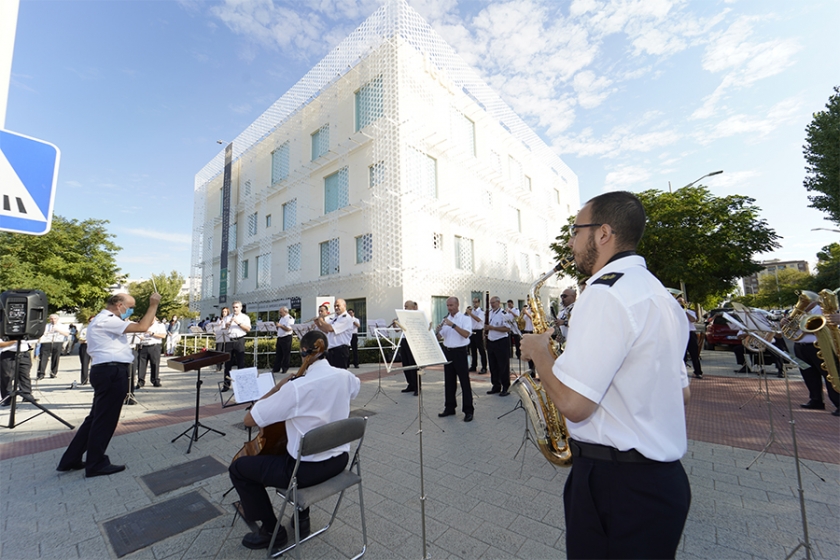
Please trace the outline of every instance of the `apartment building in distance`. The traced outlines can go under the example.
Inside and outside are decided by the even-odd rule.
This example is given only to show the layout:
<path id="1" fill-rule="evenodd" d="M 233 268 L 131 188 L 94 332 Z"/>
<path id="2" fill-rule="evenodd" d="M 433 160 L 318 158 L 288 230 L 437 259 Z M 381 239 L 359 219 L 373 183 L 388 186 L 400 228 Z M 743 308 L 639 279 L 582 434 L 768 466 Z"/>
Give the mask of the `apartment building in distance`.
<path id="1" fill-rule="evenodd" d="M 759 263 L 765 268 L 762 271 L 744 278 L 743 277 L 744 291 L 745 295 L 753 295 L 758 293 L 760 278 L 767 275 L 775 275 L 778 271 L 789 268 L 810 274 L 808 262 L 804 260 L 786 261 L 776 260 L 763 261 Z"/>

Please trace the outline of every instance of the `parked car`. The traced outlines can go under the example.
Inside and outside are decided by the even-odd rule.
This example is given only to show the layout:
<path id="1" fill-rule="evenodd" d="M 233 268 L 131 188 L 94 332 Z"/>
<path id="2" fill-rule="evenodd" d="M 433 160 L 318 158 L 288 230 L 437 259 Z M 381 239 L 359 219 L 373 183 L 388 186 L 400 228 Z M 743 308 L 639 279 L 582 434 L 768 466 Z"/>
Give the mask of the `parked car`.
<path id="1" fill-rule="evenodd" d="M 717 346 L 725 346 L 732 347 L 742 344 L 737 336 L 738 330 L 730 325 L 722 315 L 723 312 L 732 312 L 732 308 L 715 309 L 708 313 L 705 335 L 704 349 L 710 350 Z"/>

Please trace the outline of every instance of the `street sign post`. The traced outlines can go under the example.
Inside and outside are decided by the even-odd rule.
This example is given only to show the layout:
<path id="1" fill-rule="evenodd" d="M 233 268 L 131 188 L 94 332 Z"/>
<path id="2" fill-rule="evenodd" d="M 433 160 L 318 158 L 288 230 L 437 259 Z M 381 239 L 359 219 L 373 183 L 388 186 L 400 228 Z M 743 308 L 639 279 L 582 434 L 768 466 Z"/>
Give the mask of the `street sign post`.
<path id="1" fill-rule="evenodd" d="M 60 152 L 56 146 L 47 142 L 16 133 L 0 129 L 0 231 L 5 231 L 37 235 L 46 234 L 50 230 L 59 164 Z"/>

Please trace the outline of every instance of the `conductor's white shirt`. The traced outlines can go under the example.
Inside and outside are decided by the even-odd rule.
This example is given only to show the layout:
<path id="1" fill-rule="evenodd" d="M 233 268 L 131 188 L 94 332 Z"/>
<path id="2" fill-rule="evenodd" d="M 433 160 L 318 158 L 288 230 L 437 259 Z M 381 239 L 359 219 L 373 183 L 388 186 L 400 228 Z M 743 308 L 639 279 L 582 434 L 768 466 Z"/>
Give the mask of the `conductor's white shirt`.
<path id="1" fill-rule="evenodd" d="M 304 434 L 313 429 L 335 421 L 349 418 L 350 401 L 357 396 L 360 388 L 360 382 L 358 378 L 346 370 L 332 367 L 325 359 L 319 359 L 309 366 L 305 375 L 287 383 L 278 391 L 269 397 L 256 402 L 251 410 L 251 416 L 258 426 L 264 427 L 284 420 L 288 439 L 287 451 L 291 457 L 297 458 L 301 439 Z M 302 461 L 323 461 L 349 451 L 350 445 L 346 444 L 318 454 L 303 456 Z"/>
<path id="2" fill-rule="evenodd" d="M 118 316 L 107 310 L 103 310 L 92 319 L 87 329 L 88 353 L 91 357 L 91 366 L 111 362 L 129 364 L 133 362 L 134 356 L 129 343 L 128 336 L 124 332 L 132 322 L 123 320 Z"/>
<path id="3" fill-rule="evenodd" d="M 571 437 L 577 440 L 614 447 L 621 451 L 635 449 L 651 460 L 676 461 L 685 454 L 687 447 L 685 415 L 682 390 L 689 385 L 683 357 L 689 328 L 684 312 L 675 299 L 647 269 L 643 257 L 631 255 L 610 262 L 587 281 L 587 287 L 575 303 L 574 326 L 570 328 L 564 353 L 557 358 L 553 367 L 554 374 L 565 385 L 598 405 L 594 413 L 581 423 L 566 421 Z"/>

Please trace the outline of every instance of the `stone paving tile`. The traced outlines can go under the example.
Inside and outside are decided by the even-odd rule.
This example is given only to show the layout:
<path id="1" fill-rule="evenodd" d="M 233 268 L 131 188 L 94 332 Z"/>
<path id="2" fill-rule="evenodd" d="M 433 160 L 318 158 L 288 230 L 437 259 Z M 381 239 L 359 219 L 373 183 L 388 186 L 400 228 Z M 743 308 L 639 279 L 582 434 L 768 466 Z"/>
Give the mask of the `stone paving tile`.
<path id="1" fill-rule="evenodd" d="M 448 551 L 451 556 L 468 560 L 483 557 L 489 548 L 487 544 L 467 534 L 450 527 L 441 537 L 434 541 L 435 545 L 443 549 Z"/>

